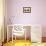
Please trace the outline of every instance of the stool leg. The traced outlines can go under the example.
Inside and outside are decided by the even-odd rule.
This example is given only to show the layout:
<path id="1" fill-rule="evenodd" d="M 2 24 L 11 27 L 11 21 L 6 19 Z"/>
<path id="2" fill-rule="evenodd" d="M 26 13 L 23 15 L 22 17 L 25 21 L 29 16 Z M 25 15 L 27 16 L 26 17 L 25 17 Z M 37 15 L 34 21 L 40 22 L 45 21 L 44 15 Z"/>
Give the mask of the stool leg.
<path id="1" fill-rule="evenodd" d="M 4 43 L 2 42 L 1 46 L 3 46 Z"/>
<path id="2" fill-rule="evenodd" d="M 12 32 L 12 44 L 13 42 L 13 30 Z"/>
<path id="3" fill-rule="evenodd" d="M 8 41 L 8 27 L 7 29 L 7 43 Z"/>
<path id="4" fill-rule="evenodd" d="M 15 42 L 16 40 L 16 35 L 15 37 Z"/>
<path id="5" fill-rule="evenodd" d="M 25 44 L 26 42 L 26 30 L 25 32 Z"/>

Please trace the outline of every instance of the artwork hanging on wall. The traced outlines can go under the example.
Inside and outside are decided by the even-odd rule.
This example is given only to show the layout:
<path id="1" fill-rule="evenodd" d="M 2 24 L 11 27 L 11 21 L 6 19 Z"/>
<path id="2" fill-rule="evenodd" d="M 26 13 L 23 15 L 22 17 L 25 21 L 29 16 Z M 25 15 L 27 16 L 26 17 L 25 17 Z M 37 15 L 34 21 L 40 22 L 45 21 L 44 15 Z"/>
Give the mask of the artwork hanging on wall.
<path id="1" fill-rule="evenodd" d="M 23 7 L 23 13 L 31 13 L 31 7 Z"/>

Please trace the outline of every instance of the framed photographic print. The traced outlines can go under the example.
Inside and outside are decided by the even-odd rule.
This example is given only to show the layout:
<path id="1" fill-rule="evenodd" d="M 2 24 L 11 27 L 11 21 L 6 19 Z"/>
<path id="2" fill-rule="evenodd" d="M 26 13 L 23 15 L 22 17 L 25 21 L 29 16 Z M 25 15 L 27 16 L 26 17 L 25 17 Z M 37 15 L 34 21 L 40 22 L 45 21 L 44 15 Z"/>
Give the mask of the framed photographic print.
<path id="1" fill-rule="evenodd" d="M 23 13 L 31 13 L 31 7 L 23 7 Z"/>

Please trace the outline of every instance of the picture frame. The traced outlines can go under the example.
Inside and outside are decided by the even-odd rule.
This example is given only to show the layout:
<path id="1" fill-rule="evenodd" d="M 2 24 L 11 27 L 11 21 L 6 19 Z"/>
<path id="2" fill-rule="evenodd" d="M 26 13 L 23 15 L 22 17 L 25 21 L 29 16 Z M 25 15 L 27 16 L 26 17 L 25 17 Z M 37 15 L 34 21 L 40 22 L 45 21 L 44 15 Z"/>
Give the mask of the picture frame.
<path id="1" fill-rule="evenodd" d="M 23 13 L 31 13 L 31 7 L 23 7 Z"/>

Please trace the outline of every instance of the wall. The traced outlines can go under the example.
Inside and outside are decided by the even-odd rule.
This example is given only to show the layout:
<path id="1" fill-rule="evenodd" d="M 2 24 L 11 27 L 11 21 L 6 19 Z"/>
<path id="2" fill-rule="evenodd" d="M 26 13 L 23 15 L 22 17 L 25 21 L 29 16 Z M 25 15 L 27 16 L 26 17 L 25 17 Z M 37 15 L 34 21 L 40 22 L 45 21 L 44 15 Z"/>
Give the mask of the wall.
<path id="1" fill-rule="evenodd" d="M 7 0 L 7 22 L 8 20 L 7 24 L 38 24 L 42 25 L 43 38 L 44 37 L 46 37 L 46 0 Z M 26 13 L 28 14 L 24 13 L 23 12 L 23 7 L 31 7 L 31 13 Z M 9 18 L 10 18 L 10 19 L 9 20 Z"/>
<path id="2" fill-rule="evenodd" d="M 3 0 L 0 0 L 0 41 L 4 40 L 3 39 L 3 36 L 2 38 L 3 35 L 3 31 L 2 33 L 3 26 L 2 28 L 3 24 Z"/>

